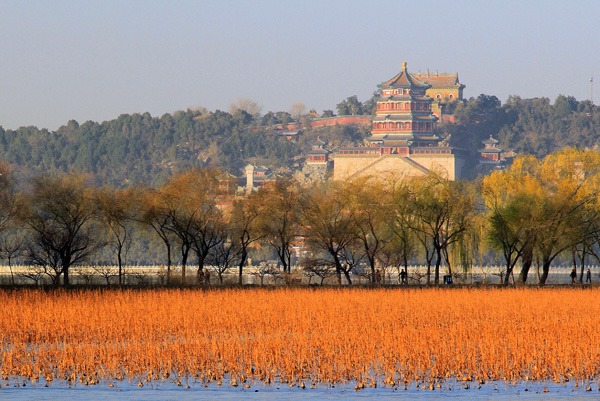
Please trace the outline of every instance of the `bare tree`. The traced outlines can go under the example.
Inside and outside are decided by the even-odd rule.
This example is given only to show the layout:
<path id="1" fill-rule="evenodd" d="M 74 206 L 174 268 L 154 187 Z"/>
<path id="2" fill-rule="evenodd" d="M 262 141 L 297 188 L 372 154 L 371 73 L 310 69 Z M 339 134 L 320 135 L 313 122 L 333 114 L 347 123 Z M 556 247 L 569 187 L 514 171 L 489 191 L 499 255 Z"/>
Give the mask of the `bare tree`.
<path id="1" fill-rule="evenodd" d="M 262 189 L 256 193 L 256 201 L 261 209 L 260 216 L 257 224 L 260 235 L 276 252 L 279 259 L 283 267 L 283 272 L 291 273 L 291 261 L 294 241 L 298 238 L 299 234 L 300 195 L 298 187 L 289 181 L 284 181 Z"/>
<path id="2" fill-rule="evenodd" d="M 243 269 L 248 259 L 248 255 L 249 247 L 255 242 L 259 240 L 262 236 L 261 232 L 257 229 L 257 223 L 260 216 L 261 210 L 255 196 L 252 194 L 245 198 L 236 200 L 233 205 L 228 221 L 232 243 L 237 246 L 238 266 L 238 284 L 243 285 Z"/>
<path id="3" fill-rule="evenodd" d="M 22 255 L 25 249 L 25 238 L 22 232 L 16 232 L 11 235 L 3 236 L 0 241 L 0 255 L 2 259 L 7 261 L 10 270 L 11 278 L 11 282 L 14 286 L 15 282 L 13 271 L 13 266 L 12 264 L 15 258 L 17 258 Z"/>
<path id="4" fill-rule="evenodd" d="M 262 106 L 261 106 L 255 101 L 251 99 L 247 98 L 238 98 L 237 101 L 230 103 L 229 110 L 230 113 L 233 114 L 237 111 L 243 111 L 249 114 L 254 117 L 258 116 L 262 110 Z"/>
<path id="5" fill-rule="evenodd" d="M 119 281 L 119 285 L 122 285 L 122 273 L 118 267 L 113 266 L 109 265 L 96 264 L 92 266 L 92 270 L 97 274 L 101 276 L 105 281 L 107 286 L 110 287 L 111 283 L 111 279 L 118 277 Z"/>
<path id="6" fill-rule="evenodd" d="M 102 246 L 97 235 L 97 209 L 93 201 L 93 191 L 85 185 L 83 177 L 74 175 L 70 175 L 62 177 L 38 176 L 32 180 L 32 191 L 28 196 L 28 201 L 23 216 L 27 228 L 30 233 L 27 255 L 31 262 L 46 269 L 52 277 L 53 284 L 57 285 L 62 274 L 65 287 L 69 285 L 69 270 L 71 266 L 84 261 Z"/>
<path id="7" fill-rule="evenodd" d="M 26 279 L 32 280 L 37 287 L 42 281 L 43 277 L 48 276 L 52 281 L 54 283 L 55 280 L 52 280 L 54 275 L 48 270 L 47 266 L 43 266 L 31 265 L 33 266 L 28 266 L 22 271 L 17 275 Z"/>
<path id="8" fill-rule="evenodd" d="M 225 229 L 216 245 L 212 248 L 208 258 L 210 264 L 216 273 L 220 284 L 223 285 L 223 275 L 232 267 L 233 267 L 239 255 L 239 244 L 236 243 L 236 238 L 229 229 Z"/>
<path id="9" fill-rule="evenodd" d="M 182 276 L 182 283 L 185 284 L 187 263 L 189 254 L 198 238 L 206 235 L 205 227 L 220 216 L 220 212 L 217 208 L 215 194 L 217 172 L 209 169 L 192 169 L 174 176 L 158 191 L 168 219 L 168 224 L 164 227 L 171 232 L 176 239 L 180 247 Z"/>
<path id="10" fill-rule="evenodd" d="M 20 254 L 23 249 L 23 236 L 19 234 L 17 235 L 10 235 L 10 231 L 15 228 L 15 221 L 17 217 L 18 211 L 22 206 L 22 200 L 14 191 L 14 184 L 9 167 L 4 163 L 0 161 L 0 251 L 2 258 L 8 261 L 11 274 L 11 281 L 14 286 L 15 282 L 12 267 L 12 259 Z"/>
<path id="11" fill-rule="evenodd" d="M 298 120 L 300 117 L 306 114 L 306 108 L 305 104 L 301 102 L 296 102 L 298 103 L 295 103 L 291 106 L 290 113 L 294 119 Z"/>
<path id="12" fill-rule="evenodd" d="M 304 273 L 309 277 L 309 283 L 310 285 L 310 280 L 313 276 L 317 276 L 321 279 L 320 284 L 322 286 L 325 279 L 335 274 L 335 265 L 333 262 L 323 259 L 306 259 L 302 264 Z"/>
<path id="13" fill-rule="evenodd" d="M 132 190 L 123 190 L 105 189 L 97 193 L 96 201 L 100 211 L 100 218 L 104 226 L 109 230 L 111 239 L 108 241 L 108 245 L 113 249 L 117 258 L 118 276 L 118 284 L 123 285 L 123 267 L 127 253 L 131 245 L 133 229 L 133 222 L 135 218 L 133 204 L 138 197 Z"/>
<path id="14" fill-rule="evenodd" d="M 301 204 L 301 217 L 304 225 L 305 237 L 308 245 L 315 250 L 326 252 L 333 260 L 339 285 L 342 285 L 342 274 L 343 272 L 349 285 L 352 283 L 348 268 L 342 265 L 347 257 L 348 248 L 357 238 L 354 215 L 355 211 L 348 197 L 343 183 L 333 182 L 312 188 L 303 198 Z"/>
<path id="15" fill-rule="evenodd" d="M 435 284 L 439 286 L 440 267 L 447 248 L 453 243 L 460 239 L 461 235 L 468 227 L 474 209 L 471 197 L 460 183 L 450 182 L 435 174 L 412 180 L 412 189 L 410 193 L 410 203 L 412 219 L 408 221 L 409 226 L 415 233 L 424 246 L 428 247 L 427 243 L 431 244 L 435 253 Z M 447 265 L 448 274 L 452 274 L 451 266 Z M 428 285 L 432 282 L 428 272 Z"/>
<path id="16" fill-rule="evenodd" d="M 168 212 L 157 191 L 152 189 L 147 189 L 142 192 L 140 206 L 139 221 L 148 226 L 155 232 L 165 245 L 167 256 L 167 266 L 166 277 L 167 285 L 171 284 L 172 262 L 172 251 L 173 235 L 168 226 L 170 222 L 170 218 Z"/>
<path id="17" fill-rule="evenodd" d="M 263 286 L 264 284 L 264 278 L 268 275 L 274 276 L 275 275 L 279 273 L 269 265 L 265 264 L 258 267 L 255 272 L 251 273 L 254 275 L 260 278 L 260 285 Z"/>
<path id="18" fill-rule="evenodd" d="M 353 215 L 358 240 L 353 243 L 357 249 L 351 259 L 355 259 L 357 254 L 361 254 L 366 260 L 370 268 L 369 278 L 372 283 L 378 282 L 379 274 L 376 274 L 376 265 L 387 245 L 391 239 L 390 233 L 386 223 L 391 220 L 386 211 L 387 208 L 381 203 L 390 203 L 386 200 L 388 189 L 384 182 L 374 178 L 366 177 L 368 178 L 357 179 L 350 182 L 347 192 L 353 203 L 353 209 L 357 211 Z"/>

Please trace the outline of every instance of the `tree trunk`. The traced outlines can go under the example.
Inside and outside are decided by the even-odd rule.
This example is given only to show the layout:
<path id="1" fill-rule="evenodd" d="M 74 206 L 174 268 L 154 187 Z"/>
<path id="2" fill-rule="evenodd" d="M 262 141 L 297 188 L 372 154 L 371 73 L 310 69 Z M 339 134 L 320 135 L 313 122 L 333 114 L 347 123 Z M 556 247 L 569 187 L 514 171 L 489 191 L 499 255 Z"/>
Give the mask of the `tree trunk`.
<path id="1" fill-rule="evenodd" d="M 504 277 L 503 278 L 503 284 L 504 286 L 508 286 L 510 283 L 510 278 L 512 271 L 513 267 L 511 266 L 512 267 L 507 267 L 506 273 Z"/>
<path id="2" fill-rule="evenodd" d="M 543 260 L 542 267 L 542 274 L 540 278 L 539 284 L 540 286 L 544 286 L 548 277 L 551 263 L 551 260 L 549 259 L 544 258 Z"/>
<path id="3" fill-rule="evenodd" d="M 243 267 L 246 262 L 247 256 L 247 251 L 244 246 L 242 250 L 240 259 L 239 268 L 239 277 L 238 282 L 239 286 L 243 286 Z"/>
<path id="4" fill-rule="evenodd" d="M 349 285 L 353 284 L 352 283 L 351 277 L 350 276 L 350 272 L 346 270 L 344 270 L 344 274 L 348 284 Z"/>
<path id="5" fill-rule="evenodd" d="M 118 280 L 119 286 L 122 286 L 122 263 L 121 248 L 120 246 L 117 254 L 118 264 Z"/>
<path id="6" fill-rule="evenodd" d="M 449 256 L 447 247 L 446 247 L 444 248 L 443 249 L 443 253 L 444 259 L 447 265 L 447 269 L 448 275 L 452 276 L 452 270 Z"/>
<path id="7" fill-rule="evenodd" d="M 167 285 L 169 285 L 171 281 L 171 263 L 172 265 L 171 256 L 171 249 L 170 242 L 167 240 L 164 241 L 167 249 Z"/>
<path id="8" fill-rule="evenodd" d="M 342 284 L 342 271 L 341 264 L 336 254 L 332 252 L 334 259 L 336 271 L 336 275 L 338 280 L 338 284 L 341 288 Z"/>
<path id="9" fill-rule="evenodd" d="M 408 285 L 408 258 L 405 252 L 403 259 L 404 264 L 405 280 L 405 285 Z"/>
<path id="10" fill-rule="evenodd" d="M 205 257 L 196 252 L 197 256 L 197 267 L 198 265 L 197 274 L 197 280 L 198 284 L 203 285 L 205 284 L 204 271 L 205 270 L 203 270 Z"/>
<path id="11" fill-rule="evenodd" d="M 581 262 L 581 267 L 580 271 L 579 282 L 581 284 L 583 284 L 583 279 L 584 275 L 585 265 L 586 253 L 587 255 L 585 244 L 582 250 L 580 264 Z"/>
<path id="12" fill-rule="evenodd" d="M 436 247 L 436 256 L 435 275 L 435 285 L 438 286 L 439 286 L 439 274 L 441 262 L 442 255 L 441 254 L 441 249 L 438 247 Z"/>
<path id="13" fill-rule="evenodd" d="M 427 263 L 427 286 L 430 286 L 431 284 L 431 264 L 429 260 Z"/>
<path id="14" fill-rule="evenodd" d="M 14 276 L 13 272 L 11 260 L 11 259 L 10 255 L 8 258 L 8 262 L 11 276 L 11 280 L 13 287 L 15 284 Z"/>
<path id="15" fill-rule="evenodd" d="M 371 255 L 367 255 L 368 261 L 369 259 L 369 264 L 371 271 L 371 282 L 372 284 L 376 284 L 378 282 L 377 279 L 375 272 L 375 258 Z"/>
<path id="16" fill-rule="evenodd" d="M 199 285 L 203 285 L 204 283 L 204 274 L 202 266 L 199 266 L 197 270 L 197 284 Z"/>
<path id="17" fill-rule="evenodd" d="M 69 276 L 69 266 L 67 266 L 63 268 L 63 276 L 64 274 L 63 283 L 66 288 L 67 287 L 70 285 Z"/>
<path id="18" fill-rule="evenodd" d="M 187 262 L 189 251 L 189 247 L 184 247 L 186 246 L 182 245 L 182 260 L 181 265 L 182 269 L 181 276 L 181 282 L 182 286 L 185 286 L 186 280 L 186 270 Z"/>
<path id="19" fill-rule="evenodd" d="M 529 271 L 533 262 L 533 246 L 527 246 L 524 250 L 522 256 L 522 261 L 521 270 L 519 274 L 518 281 L 521 284 L 525 284 L 527 281 Z"/>

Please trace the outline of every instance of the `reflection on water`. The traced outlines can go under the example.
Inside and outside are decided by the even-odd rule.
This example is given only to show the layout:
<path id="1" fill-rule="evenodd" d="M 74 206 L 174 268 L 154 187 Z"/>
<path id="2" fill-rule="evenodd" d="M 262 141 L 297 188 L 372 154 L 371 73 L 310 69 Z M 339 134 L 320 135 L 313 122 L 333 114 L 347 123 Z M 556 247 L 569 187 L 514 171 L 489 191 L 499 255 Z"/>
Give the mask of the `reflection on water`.
<path id="1" fill-rule="evenodd" d="M 175 401 L 202 400 L 260 400 L 271 401 L 282 400 L 286 401 L 305 400 L 359 400 L 375 398 L 379 400 L 415 399 L 424 400 L 456 399 L 477 401 L 490 400 L 587 400 L 600 398 L 600 392 L 596 383 L 590 386 L 593 391 L 586 391 L 587 385 L 577 387 L 573 384 L 561 385 L 556 384 L 530 383 L 511 386 L 501 383 L 488 382 L 480 388 L 472 387 L 465 389 L 463 383 L 444 384 L 441 389 L 425 390 L 413 385 L 406 390 L 387 387 L 371 388 L 355 391 L 351 384 L 327 388 L 323 385 L 312 390 L 295 388 L 257 385 L 247 389 L 227 387 L 210 386 L 206 388 L 200 385 L 191 384 L 189 389 L 171 384 L 150 385 L 140 388 L 133 384 L 120 383 L 113 389 L 104 384 L 91 387 L 80 385 L 70 388 L 65 385 L 57 384 L 47 387 L 43 385 L 20 387 L 1 387 L 0 392 L 0 400 L 62 400 L 66 399 L 89 400 L 171 400 Z"/>

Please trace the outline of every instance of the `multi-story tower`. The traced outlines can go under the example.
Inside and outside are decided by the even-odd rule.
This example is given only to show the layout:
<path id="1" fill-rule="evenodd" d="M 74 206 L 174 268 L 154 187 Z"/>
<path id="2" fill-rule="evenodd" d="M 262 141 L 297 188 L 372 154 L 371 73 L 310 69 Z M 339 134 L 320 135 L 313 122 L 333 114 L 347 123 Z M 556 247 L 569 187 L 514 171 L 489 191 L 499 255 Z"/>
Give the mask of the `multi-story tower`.
<path id="1" fill-rule="evenodd" d="M 382 94 L 377 100 L 376 114 L 372 119 L 371 135 L 366 140 L 368 146 L 341 148 L 334 154 L 334 179 L 343 179 L 352 178 L 360 175 L 379 176 L 383 174 L 402 175 L 422 175 L 433 171 L 451 180 L 462 178 L 462 170 L 467 152 L 440 143 L 440 139 L 435 133 L 437 126 L 437 117 L 433 115 L 431 107 L 432 99 L 425 94 L 430 85 L 418 79 L 407 71 L 406 63 L 402 63 L 402 71 L 391 79 L 378 85 Z"/>
<path id="2" fill-rule="evenodd" d="M 425 94 L 430 85 L 417 79 L 407 72 L 406 63 L 402 63 L 402 71 L 391 79 L 379 85 L 382 94 L 377 101 L 376 114 L 373 118 L 371 136 L 367 140 L 374 146 L 382 146 L 389 149 L 389 153 L 394 153 L 408 146 L 436 146 L 439 139 L 434 133 L 436 126 L 437 118 L 432 114 L 431 107 L 432 99 Z"/>

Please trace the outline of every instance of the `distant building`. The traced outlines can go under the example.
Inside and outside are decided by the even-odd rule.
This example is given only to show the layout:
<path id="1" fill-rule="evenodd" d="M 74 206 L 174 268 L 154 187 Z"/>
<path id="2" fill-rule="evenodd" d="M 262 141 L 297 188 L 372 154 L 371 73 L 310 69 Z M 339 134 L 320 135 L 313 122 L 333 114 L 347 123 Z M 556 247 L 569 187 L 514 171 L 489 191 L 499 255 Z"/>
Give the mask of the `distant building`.
<path id="1" fill-rule="evenodd" d="M 464 150 L 440 145 L 440 138 L 435 134 L 438 118 L 433 115 L 432 108 L 433 99 L 426 94 L 432 86 L 407 71 L 406 63 L 403 63 L 401 72 L 391 79 L 378 85 L 382 95 L 377 99 L 376 113 L 371 122 L 371 134 L 367 139 L 367 146 L 359 147 L 341 148 L 334 155 L 334 166 L 333 179 L 340 180 L 365 175 L 380 175 L 384 173 L 395 175 L 422 175 L 434 170 L 451 180 L 460 179 L 463 175 L 462 169 L 469 154 Z"/>
<path id="2" fill-rule="evenodd" d="M 499 141 L 495 139 L 490 134 L 490 137 L 482 142 L 484 144 L 484 148 L 480 150 L 480 154 L 483 162 L 491 162 L 496 163 L 500 162 L 502 150 L 499 146 Z"/>
<path id="3" fill-rule="evenodd" d="M 499 141 L 494 138 L 490 135 L 488 139 L 482 141 L 484 148 L 480 149 L 479 152 L 480 156 L 478 165 L 476 170 L 479 174 L 484 175 L 488 174 L 495 170 L 501 170 L 505 168 L 507 162 L 502 155 L 503 151 L 499 146 Z"/>
<path id="4" fill-rule="evenodd" d="M 428 72 L 413 75 L 418 79 L 426 83 L 431 86 L 426 91 L 426 95 L 433 99 L 432 106 L 432 113 L 439 118 L 441 122 L 449 121 L 453 121 L 453 117 L 447 110 L 448 103 L 458 101 L 463 101 L 463 90 L 466 86 L 459 82 L 458 73 L 448 74 L 445 73 L 441 74 L 437 73 L 433 74 Z"/>
<path id="5" fill-rule="evenodd" d="M 315 109 L 310 109 L 309 113 L 307 115 L 308 117 L 313 118 L 319 118 L 320 116 L 316 111 Z"/>
<path id="6" fill-rule="evenodd" d="M 311 149 L 307 154 L 307 158 L 301 172 L 298 172 L 294 175 L 297 181 L 304 185 L 309 185 L 316 182 L 325 180 L 332 167 L 332 162 L 330 158 L 331 152 L 325 148 L 326 143 L 318 137 L 315 141 L 311 143 Z"/>
<path id="7" fill-rule="evenodd" d="M 245 191 L 249 193 L 263 186 L 276 183 L 278 176 L 267 168 L 260 166 L 253 166 L 252 164 L 248 164 L 245 168 L 243 173 L 246 178 L 246 182 Z"/>
<path id="8" fill-rule="evenodd" d="M 296 143 L 299 137 L 299 136 L 303 134 L 303 131 L 298 129 L 293 130 L 289 130 L 278 129 L 274 130 L 274 134 L 279 137 L 283 137 L 292 142 Z"/>
<path id="9" fill-rule="evenodd" d="M 238 188 L 238 177 L 232 174 L 225 172 L 217 177 L 218 185 L 217 193 L 218 197 L 228 198 L 236 195 Z"/>
<path id="10" fill-rule="evenodd" d="M 308 158 L 307 163 L 314 165 L 326 165 L 329 161 L 329 155 L 331 152 L 325 149 L 326 142 L 322 141 L 318 136 L 317 140 L 311 143 L 311 149 L 308 153 Z"/>
<path id="11" fill-rule="evenodd" d="M 414 77 L 419 80 L 426 83 L 430 86 L 426 91 L 427 96 L 435 100 L 463 100 L 463 90 L 466 86 L 459 82 L 458 73 L 450 74 L 438 74 L 440 73 L 431 74 L 428 72 L 426 73 L 413 74 Z"/>

